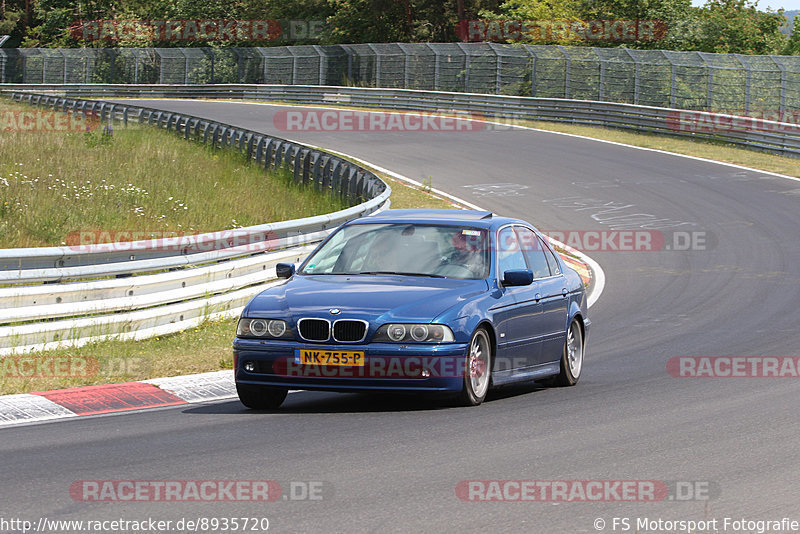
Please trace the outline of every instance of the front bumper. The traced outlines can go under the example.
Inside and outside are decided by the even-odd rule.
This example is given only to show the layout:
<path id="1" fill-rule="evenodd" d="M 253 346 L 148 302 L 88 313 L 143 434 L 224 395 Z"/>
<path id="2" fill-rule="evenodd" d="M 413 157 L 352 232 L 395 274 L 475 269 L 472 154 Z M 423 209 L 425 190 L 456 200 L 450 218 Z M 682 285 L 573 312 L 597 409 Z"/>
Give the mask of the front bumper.
<path id="1" fill-rule="evenodd" d="M 258 385 L 296 389 L 338 391 L 402 391 L 455 392 L 462 390 L 464 382 L 464 369 L 468 343 L 414 344 L 369 343 L 363 344 L 317 344 L 283 341 L 236 338 L 234 342 L 234 370 L 237 384 Z M 303 365 L 295 362 L 295 349 L 363 351 L 365 356 L 364 366 Z M 245 364 L 252 367 L 252 371 L 245 370 Z"/>

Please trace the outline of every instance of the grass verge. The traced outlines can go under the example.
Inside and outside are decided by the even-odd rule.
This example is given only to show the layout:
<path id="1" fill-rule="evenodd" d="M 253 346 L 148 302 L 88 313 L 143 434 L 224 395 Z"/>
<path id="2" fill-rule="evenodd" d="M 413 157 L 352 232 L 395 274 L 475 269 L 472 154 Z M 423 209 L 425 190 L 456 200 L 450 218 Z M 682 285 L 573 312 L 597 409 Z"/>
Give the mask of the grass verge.
<path id="1" fill-rule="evenodd" d="M 127 128 L 115 124 L 112 136 L 97 130 L 86 132 L 44 131 L 1 131 L 0 139 L 0 248 L 52 246 L 72 244 L 80 236 L 114 236 L 116 232 L 141 232 L 145 235 L 167 232 L 201 232 L 216 231 L 328 213 L 346 207 L 340 199 L 293 184 L 287 171 L 266 172 L 237 151 L 215 150 L 200 143 L 183 139 L 173 133 L 132 123 Z M 3 100 L 0 114 L 35 110 L 51 113 L 51 111 Z"/>

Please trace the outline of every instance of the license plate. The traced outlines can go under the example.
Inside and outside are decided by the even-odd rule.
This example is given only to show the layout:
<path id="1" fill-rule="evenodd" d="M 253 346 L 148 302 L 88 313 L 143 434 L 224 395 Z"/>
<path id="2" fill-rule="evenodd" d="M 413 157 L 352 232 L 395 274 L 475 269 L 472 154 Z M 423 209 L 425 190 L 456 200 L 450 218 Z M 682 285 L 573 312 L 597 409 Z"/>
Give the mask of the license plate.
<path id="1" fill-rule="evenodd" d="M 365 366 L 365 361 L 364 351 L 338 351 L 310 349 L 295 349 L 295 364 L 314 365 L 353 366 Z"/>

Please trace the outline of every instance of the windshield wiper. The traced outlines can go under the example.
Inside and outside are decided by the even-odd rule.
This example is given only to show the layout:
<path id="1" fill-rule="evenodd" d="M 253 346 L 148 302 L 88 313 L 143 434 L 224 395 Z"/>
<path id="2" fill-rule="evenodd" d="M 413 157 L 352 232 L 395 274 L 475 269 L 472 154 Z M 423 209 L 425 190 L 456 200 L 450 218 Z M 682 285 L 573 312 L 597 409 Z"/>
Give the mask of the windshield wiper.
<path id="1" fill-rule="evenodd" d="M 444 278 L 448 278 L 446 276 L 435 274 L 416 273 L 410 272 L 384 271 L 363 271 L 356 274 L 369 275 L 381 275 L 385 274 L 390 275 L 416 276 L 421 277 Z"/>

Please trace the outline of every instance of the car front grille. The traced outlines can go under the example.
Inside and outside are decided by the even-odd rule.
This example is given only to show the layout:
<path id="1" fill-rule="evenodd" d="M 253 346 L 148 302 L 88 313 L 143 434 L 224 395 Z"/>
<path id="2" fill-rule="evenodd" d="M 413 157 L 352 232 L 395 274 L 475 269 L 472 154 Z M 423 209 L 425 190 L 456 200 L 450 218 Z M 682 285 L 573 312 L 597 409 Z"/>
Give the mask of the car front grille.
<path id="1" fill-rule="evenodd" d="M 306 341 L 321 342 L 325 342 L 331 340 L 331 334 L 334 341 L 345 343 L 356 343 L 364 340 L 366 336 L 368 325 L 366 321 L 359 320 L 343 319 L 337 320 L 333 323 L 332 332 L 331 331 L 331 324 L 327 319 L 307 318 L 303 318 L 298 320 L 298 329 L 301 338 Z"/>
<path id="2" fill-rule="evenodd" d="M 333 336 L 336 341 L 343 342 L 358 342 L 363 340 L 366 335 L 367 325 L 364 321 L 356 320 L 345 320 L 337 320 L 333 326 Z"/>
<path id="3" fill-rule="evenodd" d="M 298 325 L 300 336 L 307 341 L 318 341 L 323 342 L 328 340 L 330 336 L 330 325 L 329 321 L 322 319 L 305 318 L 298 321 Z"/>

